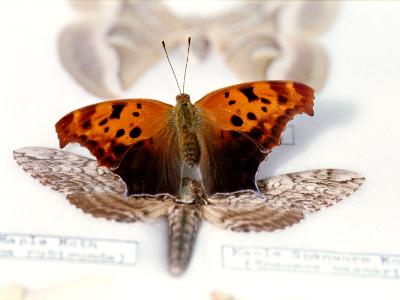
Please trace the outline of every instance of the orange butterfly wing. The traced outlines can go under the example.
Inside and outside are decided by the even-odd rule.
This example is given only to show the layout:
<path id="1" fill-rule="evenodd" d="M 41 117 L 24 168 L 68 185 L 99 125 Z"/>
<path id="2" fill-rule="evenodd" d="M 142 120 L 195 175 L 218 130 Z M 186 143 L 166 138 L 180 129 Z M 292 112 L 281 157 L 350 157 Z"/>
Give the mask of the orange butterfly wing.
<path id="1" fill-rule="evenodd" d="M 71 112 L 57 122 L 56 129 L 60 142 L 60 148 L 71 142 L 76 142 L 88 148 L 97 159 L 99 164 L 110 168 L 120 175 L 127 185 L 129 194 L 149 193 L 148 194 L 168 193 L 178 195 L 181 182 L 181 167 L 182 163 L 180 159 L 175 128 L 171 124 L 173 113 L 173 106 L 155 100 L 141 99 L 129 99 L 127 100 L 112 100 L 88 106 Z"/>
<path id="2" fill-rule="evenodd" d="M 314 92 L 312 88 L 300 83 L 285 81 L 261 81 L 245 83 L 228 87 L 212 92 L 194 104 L 198 111 L 199 121 L 198 136 L 201 148 L 200 169 L 202 174 L 203 182 L 207 194 L 213 194 L 221 192 L 230 192 L 248 189 L 256 191 L 255 175 L 260 164 L 266 157 L 273 147 L 280 143 L 280 136 L 286 125 L 296 114 L 305 112 L 309 115 L 313 115 L 313 106 Z"/>

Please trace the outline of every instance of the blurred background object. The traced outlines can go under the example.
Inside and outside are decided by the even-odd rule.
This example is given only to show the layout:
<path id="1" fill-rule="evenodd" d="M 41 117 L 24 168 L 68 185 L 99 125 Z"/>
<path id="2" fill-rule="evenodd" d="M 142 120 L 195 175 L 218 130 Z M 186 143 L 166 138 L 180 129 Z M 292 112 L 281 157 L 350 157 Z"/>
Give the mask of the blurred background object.
<path id="1" fill-rule="evenodd" d="M 107 98 L 120 96 L 131 87 L 140 76 L 159 61 L 164 55 L 160 40 L 165 40 L 170 50 L 179 49 L 186 52 L 186 43 L 188 35 L 192 37 L 192 49 L 191 60 L 205 61 L 211 51 L 217 51 L 240 81 L 271 80 L 294 80 L 304 82 L 319 90 L 323 86 L 328 72 L 328 58 L 323 48 L 315 41 L 318 35 L 328 28 L 335 18 L 339 2 L 320 1 L 242 1 L 237 5 L 220 13 L 209 16 L 178 15 L 164 1 L 82 1 L 70 0 L 71 5 L 78 15 L 75 23 L 69 25 L 61 32 L 59 40 L 59 51 L 62 64 L 81 86 L 94 95 Z M 204 1 L 204 6 L 216 1 Z"/>
<path id="2" fill-rule="evenodd" d="M 90 299 L 103 300 L 107 299 L 108 290 L 110 283 L 108 278 L 103 276 L 92 276 L 50 287 L 46 289 L 38 291 L 30 291 L 24 286 L 16 284 L 11 284 L 1 287 L 0 288 L 0 300 L 85 300 Z"/>

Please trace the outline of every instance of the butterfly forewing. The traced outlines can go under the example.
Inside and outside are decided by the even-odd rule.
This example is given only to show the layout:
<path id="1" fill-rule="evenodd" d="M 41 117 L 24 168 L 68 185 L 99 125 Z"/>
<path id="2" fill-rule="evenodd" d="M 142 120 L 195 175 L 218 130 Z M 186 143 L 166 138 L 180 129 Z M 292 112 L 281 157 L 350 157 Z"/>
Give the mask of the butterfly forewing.
<path id="1" fill-rule="evenodd" d="M 112 168 L 117 167 L 122 157 L 131 146 L 140 142 L 148 139 L 165 126 L 173 107 L 167 104 L 155 100 L 135 99 L 130 100 L 114 100 L 103 102 L 85 107 L 74 111 L 68 114 L 56 123 L 56 127 L 61 147 L 72 142 L 76 142 L 88 148 L 91 152 L 98 160 L 100 164 Z"/>
<path id="2" fill-rule="evenodd" d="M 314 93 L 311 88 L 301 83 L 282 81 L 261 81 L 241 84 L 232 86 L 215 91 L 205 96 L 195 104 L 198 112 L 198 121 L 199 125 L 198 136 L 201 149 L 200 167 L 203 177 L 203 183 L 208 194 L 214 194 L 220 192 L 230 192 L 249 189 L 256 190 L 255 175 L 260 164 L 272 148 L 279 144 L 281 134 L 289 120 L 299 113 L 306 113 L 313 116 L 313 105 Z"/>
<path id="3" fill-rule="evenodd" d="M 181 162 L 180 161 L 175 128 L 172 124 L 173 106 L 155 100 L 139 99 L 130 100 L 113 100 L 85 107 L 72 112 L 62 118 L 56 125 L 61 147 L 69 143 L 76 142 L 88 148 L 97 159 L 99 164 L 110 168 L 120 175 L 127 185 L 129 194 L 139 194 L 143 193 L 154 194 L 168 193 L 173 194 L 178 194 L 180 185 Z"/>

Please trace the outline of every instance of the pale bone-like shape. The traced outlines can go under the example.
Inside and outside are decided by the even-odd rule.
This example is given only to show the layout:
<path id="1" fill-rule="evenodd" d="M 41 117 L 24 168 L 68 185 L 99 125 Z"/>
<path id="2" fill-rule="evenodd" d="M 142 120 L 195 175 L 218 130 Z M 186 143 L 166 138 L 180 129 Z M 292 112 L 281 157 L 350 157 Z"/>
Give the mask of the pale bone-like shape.
<path id="1" fill-rule="evenodd" d="M 121 222 L 149 221 L 162 217 L 167 217 L 169 226 L 169 269 L 172 274 L 179 275 L 185 271 L 190 259 L 197 231 L 202 219 L 222 228 L 240 232 L 255 231 L 271 231 L 284 228 L 299 222 L 304 217 L 304 213 L 313 212 L 332 205 L 347 197 L 361 185 L 364 178 L 358 174 L 344 170 L 328 169 L 300 172 L 263 179 L 257 182 L 260 192 L 265 198 L 252 191 L 240 191 L 229 194 L 218 194 L 207 198 L 200 182 L 184 177 L 180 198 L 176 198 L 168 194 L 158 195 L 138 195 L 126 196 L 126 186 L 120 178 L 104 167 L 98 167 L 94 160 L 64 151 L 49 148 L 31 147 L 14 151 L 14 159 L 27 172 L 41 183 L 65 194 L 72 204 L 95 217 L 100 217 Z"/>
<path id="2" fill-rule="evenodd" d="M 114 2 L 118 9 L 107 17 L 97 1 L 96 8 L 88 18 L 88 13 L 80 15 L 86 21 L 67 27 L 61 34 L 59 44 L 61 60 L 64 66 L 85 89 L 94 94 L 103 97 L 114 97 L 130 88 L 137 79 L 164 56 L 160 41 L 165 39 L 171 52 L 176 48 L 181 49 L 183 55 L 186 50 L 186 37 L 192 35 L 192 59 L 205 59 L 211 49 L 216 49 L 221 53 L 227 64 L 238 76 L 241 80 L 250 81 L 268 79 L 297 80 L 310 85 L 317 90 L 323 86 L 326 77 L 328 62 L 326 52 L 313 41 L 316 35 L 327 29 L 333 21 L 337 11 L 338 3 L 326 1 L 304 1 L 286 2 L 282 1 L 246 2 L 235 9 L 219 15 L 206 18 L 202 17 L 178 17 L 163 2 L 127 1 Z M 85 12 L 89 11 L 87 2 L 81 11 Z"/>
<path id="3" fill-rule="evenodd" d="M 284 53 L 281 58 L 271 61 L 269 68 L 265 70 L 265 77 L 270 79 L 277 78 L 284 78 L 288 80 L 305 82 L 311 86 L 316 87 L 322 87 L 325 81 L 328 73 L 328 58 L 324 50 L 318 45 L 306 38 L 293 36 L 289 38 L 286 37 L 286 41 L 282 43 L 282 53 Z"/>
<path id="4" fill-rule="evenodd" d="M 102 33 L 99 29 L 98 23 L 92 22 L 81 22 L 66 27 L 61 33 L 59 39 L 60 60 L 72 77 L 88 91 L 104 98 L 118 98 L 122 93 L 118 81 L 114 75 L 119 70 L 119 60 L 116 54 L 109 48 L 108 44 L 104 39 Z"/>

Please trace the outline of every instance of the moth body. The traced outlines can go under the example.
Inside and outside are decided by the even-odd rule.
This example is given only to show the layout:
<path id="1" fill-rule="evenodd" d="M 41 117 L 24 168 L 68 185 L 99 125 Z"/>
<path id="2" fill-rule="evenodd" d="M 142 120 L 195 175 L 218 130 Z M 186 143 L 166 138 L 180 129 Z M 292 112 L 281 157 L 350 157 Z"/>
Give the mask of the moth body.
<path id="1" fill-rule="evenodd" d="M 190 260 L 195 239 L 201 221 L 201 217 L 198 209 L 191 205 L 180 204 L 176 204 L 170 210 L 168 214 L 169 236 L 169 270 L 174 275 L 180 275 L 186 270 Z"/>
<path id="2" fill-rule="evenodd" d="M 184 177 L 180 197 L 175 199 L 176 204 L 171 207 L 168 213 L 169 237 L 169 266 L 170 272 L 174 275 L 180 275 L 186 270 L 190 260 L 197 232 L 201 221 L 200 206 L 206 204 L 206 198 L 201 183 L 192 179 Z"/>
<path id="3" fill-rule="evenodd" d="M 176 97 L 177 103 L 175 109 L 175 122 L 178 135 L 178 140 L 180 155 L 183 161 L 190 167 L 194 167 L 199 162 L 200 156 L 200 149 L 198 141 L 196 134 L 196 116 L 195 109 L 193 105 L 190 100 L 190 96 L 187 94 L 180 94 Z"/>

